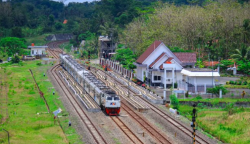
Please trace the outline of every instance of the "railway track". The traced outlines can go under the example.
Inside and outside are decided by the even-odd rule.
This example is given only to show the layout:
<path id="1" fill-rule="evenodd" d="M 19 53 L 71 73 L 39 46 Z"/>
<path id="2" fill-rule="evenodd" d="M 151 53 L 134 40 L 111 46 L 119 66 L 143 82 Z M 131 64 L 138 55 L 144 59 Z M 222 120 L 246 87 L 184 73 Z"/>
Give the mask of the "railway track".
<path id="1" fill-rule="evenodd" d="M 130 105 L 136 109 L 141 112 L 144 112 L 148 110 L 149 108 L 145 103 L 133 95 L 131 90 L 129 88 L 129 92 L 126 85 L 117 85 L 117 81 L 113 79 L 113 78 L 106 74 L 105 73 L 105 72 L 97 70 L 92 68 L 92 74 L 97 75 L 95 76 L 102 80 L 105 84 L 111 87 L 117 92 L 117 94 L 122 96 Z"/>
<path id="2" fill-rule="evenodd" d="M 122 107 L 124 111 L 125 111 L 136 121 L 147 131 L 160 143 L 165 144 L 171 144 L 171 143 L 167 137 L 166 139 L 166 136 L 164 134 L 160 133 L 158 129 L 157 129 L 153 126 L 144 118 L 136 113 L 136 112 L 131 109 L 127 104 L 123 102 L 121 107 Z"/>
<path id="3" fill-rule="evenodd" d="M 50 70 L 53 76 L 62 90 L 65 94 L 68 100 L 71 104 L 74 109 L 79 116 L 80 118 L 83 122 L 86 127 L 87 128 L 94 139 L 96 143 L 101 144 L 107 144 L 106 140 L 105 140 L 101 134 L 97 129 L 90 119 L 86 113 L 82 108 L 82 107 L 77 100 L 74 95 L 71 94 L 69 89 L 65 84 L 62 79 L 57 72 L 60 68 L 60 66 L 59 64 L 55 66 Z"/>
<path id="4" fill-rule="evenodd" d="M 170 116 L 166 113 L 161 110 L 157 107 L 152 104 L 143 98 L 141 97 L 137 97 L 140 99 L 146 103 L 147 103 L 147 104 L 150 108 L 152 110 L 157 114 L 159 115 L 174 126 L 189 137 L 192 138 L 193 138 L 193 134 L 192 136 L 193 131 Z M 198 135 L 196 135 L 196 142 L 202 144 L 209 144 L 209 142 L 205 140 L 205 139 Z M 116 84 L 124 85 L 118 81 L 114 78 L 112 78 L 116 81 Z M 135 93 L 135 92 L 130 90 L 130 92 Z M 127 89 L 127 87 L 123 87 L 126 89 Z M 104 70 L 99 70 L 102 71 Z"/>
<path id="5" fill-rule="evenodd" d="M 138 144 L 143 144 L 143 142 L 129 129 L 121 120 L 118 116 L 111 116 L 110 118 L 114 121 L 117 126 L 122 130 L 133 143 Z"/>
<path id="6" fill-rule="evenodd" d="M 68 72 L 62 69 L 63 70 L 60 70 L 62 76 L 66 78 L 66 79 L 71 85 L 78 96 L 82 99 L 84 104 L 87 109 L 88 110 L 93 111 L 97 110 L 95 111 L 100 111 L 100 107 L 99 106 L 95 101 L 83 88 L 83 87 L 80 86 Z"/>
<path id="7" fill-rule="evenodd" d="M 118 92 L 120 91 L 118 85 L 116 85 L 120 83 L 116 82 L 115 83 L 116 87 L 111 87 L 111 88 L 122 96 L 122 102 L 121 100 L 122 105 L 121 106 L 123 109 L 125 111 L 142 127 L 152 136 L 158 141 L 158 143 L 166 144 L 170 144 L 171 142 L 167 139 L 165 135 L 160 133 L 159 130 L 154 127 L 144 118 L 136 113 L 130 108 L 126 102 L 124 102 L 125 98 L 127 97 L 126 94 L 127 93 Z M 128 102 L 130 102 L 127 99 L 125 100 Z M 109 76 L 108 76 L 108 77 L 112 78 Z M 100 75 L 99 77 L 101 77 Z M 108 83 L 107 81 L 106 83 Z M 108 82 L 108 79 L 107 80 Z"/>
<path id="8" fill-rule="evenodd" d="M 48 47 L 48 51 L 49 55 L 57 59 L 59 58 L 59 54 L 64 52 L 63 51 L 63 50 L 59 48 L 59 45 L 63 43 L 67 42 L 67 40 L 65 41 L 59 41 L 51 42 L 45 45 L 49 46 Z"/>

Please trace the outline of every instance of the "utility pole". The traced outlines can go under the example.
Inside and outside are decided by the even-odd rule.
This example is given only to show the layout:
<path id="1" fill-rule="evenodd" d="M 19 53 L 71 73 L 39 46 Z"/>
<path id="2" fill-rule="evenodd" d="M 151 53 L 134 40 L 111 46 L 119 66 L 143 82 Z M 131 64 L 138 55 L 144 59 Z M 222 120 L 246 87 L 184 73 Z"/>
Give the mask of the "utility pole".
<path id="1" fill-rule="evenodd" d="M 196 128 L 196 118 L 197 116 L 195 107 L 197 106 L 194 104 L 193 105 L 193 111 L 192 122 L 191 126 L 193 129 L 193 144 L 195 144 L 196 138 L 195 140 L 196 132 L 195 134 Z"/>
<path id="2" fill-rule="evenodd" d="M 88 51 L 88 59 L 89 63 L 88 66 L 88 70 L 90 70 L 90 51 Z"/>
<path id="3" fill-rule="evenodd" d="M 214 88 L 213 79 L 213 59 L 212 62 L 212 88 Z M 213 97 L 213 92 L 212 94 L 212 99 Z"/>
<path id="4" fill-rule="evenodd" d="M 128 98 L 129 96 L 129 77 L 128 79 Z"/>

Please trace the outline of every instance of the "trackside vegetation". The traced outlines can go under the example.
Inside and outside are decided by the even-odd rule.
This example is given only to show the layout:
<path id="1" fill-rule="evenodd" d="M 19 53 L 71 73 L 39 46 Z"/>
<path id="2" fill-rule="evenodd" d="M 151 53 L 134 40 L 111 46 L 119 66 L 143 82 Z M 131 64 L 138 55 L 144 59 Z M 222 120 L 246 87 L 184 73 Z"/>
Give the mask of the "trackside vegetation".
<path id="1" fill-rule="evenodd" d="M 4 73 L 7 75 L 6 80 L 4 83 L 8 88 L 8 104 L 7 108 L 9 117 L 0 125 L 0 143 L 8 143 L 7 134 L 1 128 L 8 130 L 10 134 L 10 143 L 17 143 L 21 144 L 34 143 L 40 144 L 45 143 L 83 143 L 73 127 L 68 127 L 69 118 L 68 113 L 65 109 L 56 91 L 46 75 L 44 77 L 43 75 L 52 65 L 41 65 L 39 60 L 34 61 L 23 62 L 22 64 L 12 64 L 8 63 L 0 65 L 1 69 L 0 70 L 1 73 L 0 78 Z M 31 69 L 39 86 L 45 97 L 52 112 L 50 113 L 49 113 L 43 100 L 39 94 L 36 86 L 28 69 Z M 53 111 L 57 110 L 60 107 L 63 111 L 59 114 L 59 118 L 62 128 L 56 120 L 54 124 L 54 118 Z M 55 95 L 53 95 L 53 91 L 55 91 Z M 72 122 L 73 126 L 74 124 L 73 120 Z"/>

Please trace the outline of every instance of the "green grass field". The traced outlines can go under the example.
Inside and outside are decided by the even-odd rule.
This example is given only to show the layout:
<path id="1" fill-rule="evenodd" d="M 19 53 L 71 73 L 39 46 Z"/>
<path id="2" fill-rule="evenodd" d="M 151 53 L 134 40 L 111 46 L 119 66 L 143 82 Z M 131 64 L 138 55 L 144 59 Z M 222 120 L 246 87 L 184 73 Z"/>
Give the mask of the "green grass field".
<path id="1" fill-rule="evenodd" d="M 68 127 L 69 118 L 68 117 L 69 114 L 66 112 L 64 107 L 57 94 L 57 91 L 54 96 L 52 91 L 55 91 L 52 84 L 48 79 L 47 75 L 44 77 L 43 75 L 51 65 L 46 65 L 38 66 L 37 63 L 41 61 L 27 61 L 29 62 L 24 62 L 22 66 L 16 64 L 12 65 L 7 64 L 1 65 L 0 76 L 3 76 L 5 68 L 7 76 L 5 84 L 8 86 L 8 113 L 9 117 L 4 123 L 0 125 L 0 143 L 8 143 L 7 138 L 7 134 L 1 129 L 4 128 L 10 132 L 10 143 L 27 144 L 38 144 L 51 143 L 55 144 L 68 143 L 83 143 L 80 138 L 80 137 L 72 127 Z M 36 80 L 47 101 L 50 108 L 52 112 L 48 113 L 46 106 L 43 100 L 40 96 L 30 73 L 28 69 L 32 69 Z M 62 117 L 59 118 L 63 129 L 62 129 L 57 121 L 54 125 L 53 113 L 51 113 L 60 107 L 63 111 L 58 115 Z M 0 113 L 4 113 L 2 110 Z"/>
<path id="2" fill-rule="evenodd" d="M 198 110 L 198 114 L 197 121 L 199 128 L 203 129 L 203 130 L 222 141 L 222 142 L 236 144 L 249 144 L 250 142 L 250 129 L 249 125 L 250 117 L 250 108 L 238 108 L 226 109 L 228 108 L 222 109 L 213 109 L 197 108 Z M 192 116 L 191 117 L 193 107 L 185 105 L 181 105 L 179 109 L 181 115 L 187 117 L 190 121 Z"/>
<path id="3" fill-rule="evenodd" d="M 25 38 L 26 40 L 26 45 L 29 46 L 33 43 L 37 46 L 45 45 L 47 42 L 45 41 L 45 37 L 50 34 L 45 34 L 47 35 L 40 35 L 35 37 L 31 37 Z"/>
<path id="4" fill-rule="evenodd" d="M 199 99 L 195 98 L 189 99 L 179 99 L 179 101 L 190 101 L 199 102 L 197 101 L 204 102 L 218 103 L 221 102 L 232 102 L 230 103 L 239 102 L 250 102 L 250 97 L 246 96 L 244 96 L 249 98 L 246 98 L 237 99 L 229 98 L 218 98 L 204 99 Z"/>

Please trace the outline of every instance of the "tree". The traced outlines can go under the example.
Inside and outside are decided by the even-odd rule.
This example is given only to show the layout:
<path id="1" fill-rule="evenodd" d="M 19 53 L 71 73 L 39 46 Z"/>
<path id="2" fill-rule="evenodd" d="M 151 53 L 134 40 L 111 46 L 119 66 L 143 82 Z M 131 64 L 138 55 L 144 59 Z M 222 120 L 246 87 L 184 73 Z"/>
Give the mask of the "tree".
<path id="1" fill-rule="evenodd" d="M 204 68 L 205 67 L 202 61 L 201 60 L 197 60 L 196 64 L 194 64 L 200 68 Z"/>
<path id="2" fill-rule="evenodd" d="M 234 64 L 233 60 L 221 60 L 219 66 L 220 64 L 221 69 L 225 70 L 230 66 L 234 65 Z"/>
<path id="3" fill-rule="evenodd" d="M 173 108 L 178 110 L 179 108 L 179 102 L 177 97 L 173 94 L 171 96 L 170 94 L 171 105 L 173 105 Z"/>
<path id="4" fill-rule="evenodd" d="M 118 61 L 127 69 L 134 69 L 137 67 L 132 63 L 135 62 L 135 60 L 136 56 L 134 55 L 132 50 L 129 48 L 122 48 L 117 50 L 116 49 L 116 54 L 114 55 L 114 59 Z"/>
<path id="5" fill-rule="evenodd" d="M 56 22 L 55 25 L 55 29 L 57 30 L 61 30 L 63 28 L 63 24 L 60 22 Z"/>
<path id="6" fill-rule="evenodd" d="M 250 61 L 249 60 L 245 60 L 245 61 L 242 60 L 237 62 L 238 66 L 238 70 L 244 73 L 245 74 L 246 74 L 250 75 Z"/>
<path id="7" fill-rule="evenodd" d="M 233 54 L 232 53 L 231 58 L 233 58 L 240 61 L 241 60 L 246 61 L 244 60 L 250 59 L 250 47 L 247 48 L 243 43 L 242 45 L 242 49 L 241 50 L 237 49 L 235 50 L 235 54 Z"/>
<path id="8" fill-rule="evenodd" d="M 222 90 L 222 94 L 224 95 L 229 92 L 225 87 L 222 86 L 224 85 L 217 85 L 219 86 L 215 86 L 214 88 L 207 88 L 207 92 L 209 93 L 216 94 L 214 95 L 219 96 L 220 88 Z"/>
<path id="9" fill-rule="evenodd" d="M 0 41 L 0 47 L 4 47 L 3 48 L 4 53 L 6 53 L 10 56 L 11 56 L 17 53 L 20 54 L 21 54 L 22 50 L 22 48 L 26 48 L 26 47 L 25 43 L 24 45 L 25 39 L 21 39 L 16 37 L 4 37 L 6 38 L 2 38 Z"/>
<path id="10" fill-rule="evenodd" d="M 12 28 L 11 36 L 16 37 L 22 38 L 23 37 L 22 30 L 20 27 L 16 27 Z"/>

